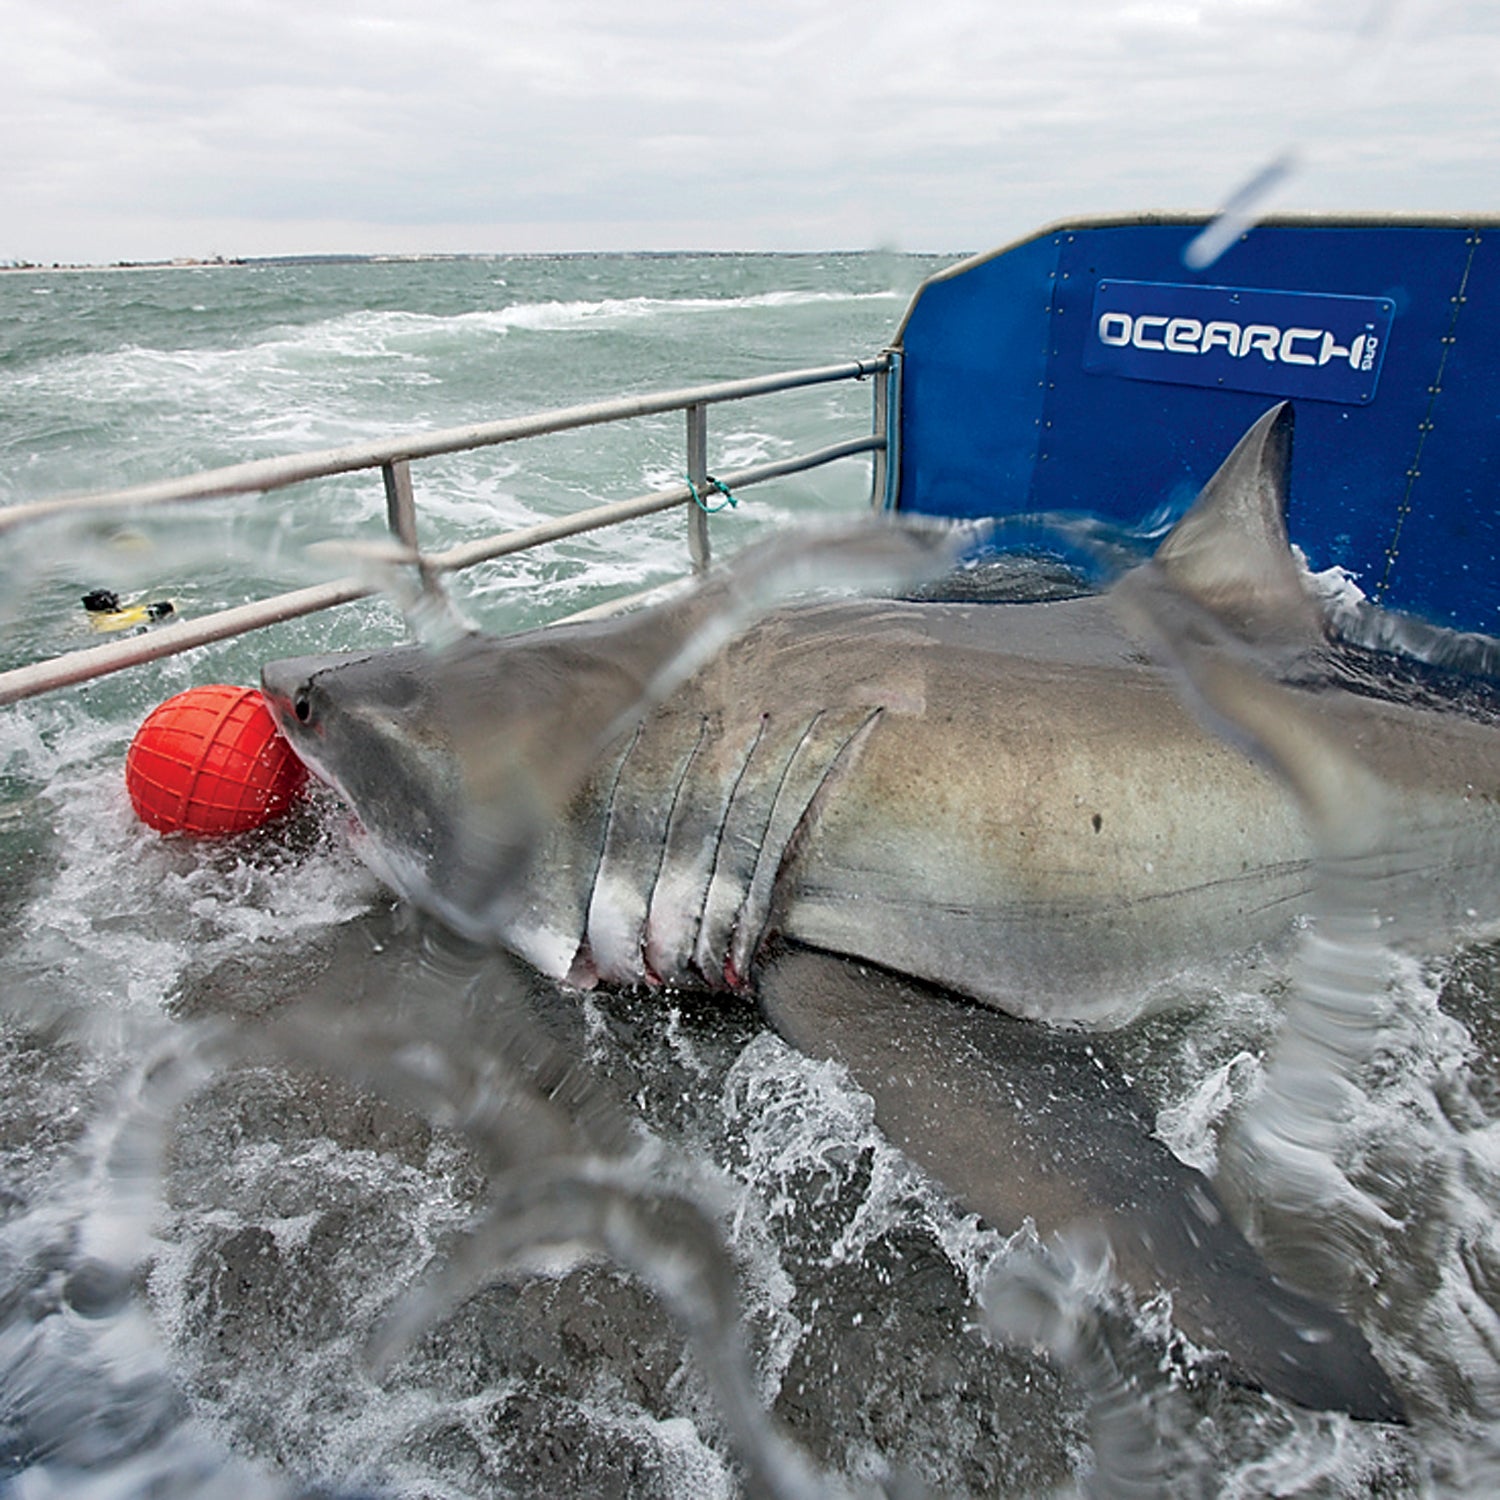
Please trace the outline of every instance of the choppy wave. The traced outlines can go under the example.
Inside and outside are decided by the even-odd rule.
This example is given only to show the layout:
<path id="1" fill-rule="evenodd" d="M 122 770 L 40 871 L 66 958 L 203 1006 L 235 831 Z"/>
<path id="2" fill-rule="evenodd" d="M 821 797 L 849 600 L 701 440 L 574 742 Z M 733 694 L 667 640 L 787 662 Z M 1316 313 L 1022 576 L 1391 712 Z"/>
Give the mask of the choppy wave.
<path id="1" fill-rule="evenodd" d="M 741 314 L 752 310 L 887 304 L 899 301 L 897 292 L 850 293 L 779 291 L 736 297 L 656 298 L 646 296 L 590 300 L 530 302 L 443 315 L 391 310 L 357 311 L 324 320 L 275 328 L 247 343 L 230 347 L 157 347 L 135 345 L 42 360 L 13 375 L 14 390 L 40 403 L 55 403 L 78 397 L 115 406 L 138 406 L 157 420 L 177 406 L 217 392 L 279 396 L 284 405 L 301 405 L 311 395 L 337 397 L 350 422 L 365 396 L 364 383 L 392 384 L 401 400 L 411 403 L 417 388 L 453 379 L 452 369 L 427 367 L 432 359 L 447 360 L 464 351 L 483 352 L 485 336 L 524 332 L 563 332 L 639 324 L 683 314 Z M 280 439 L 306 436 L 283 426 L 273 434 Z M 252 439 L 264 435 L 252 426 L 244 430 Z"/>
<path id="2" fill-rule="evenodd" d="M 726 314 L 758 309 L 785 309 L 829 305 L 900 301 L 896 291 L 857 293 L 770 291 L 741 297 L 662 298 L 638 297 L 583 301 L 516 304 L 494 311 L 459 315 L 454 321 L 494 330 L 562 331 L 604 323 L 622 323 L 671 315 L 706 313 Z"/>
<path id="3" fill-rule="evenodd" d="M 640 296 L 513 302 L 501 307 L 437 314 L 404 310 L 362 309 L 328 318 L 270 328 L 247 343 L 224 347 L 125 345 L 102 352 L 44 358 L 16 374 L 17 387 L 50 395 L 83 389 L 93 399 L 110 393 L 156 397 L 164 391 L 187 391 L 194 381 L 239 377 L 261 371 L 283 376 L 297 374 L 301 361 L 318 357 L 354 362 L 382 360 L 410 364 L 433 352 L 447 354 L 474 335 L 565 331 L 593 327 L 632 324 L 684 314 L 734 314 L 764 310 L 899 304 L 902 296 L 894 290 L 859 292 L 780 290 L 737 296 L 664 297 Z"/>

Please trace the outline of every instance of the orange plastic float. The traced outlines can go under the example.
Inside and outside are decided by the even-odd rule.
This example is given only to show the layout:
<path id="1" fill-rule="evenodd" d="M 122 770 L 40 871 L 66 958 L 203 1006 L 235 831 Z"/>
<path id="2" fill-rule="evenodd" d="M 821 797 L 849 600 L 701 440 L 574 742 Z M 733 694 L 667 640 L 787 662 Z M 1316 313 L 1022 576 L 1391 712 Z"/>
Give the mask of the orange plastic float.
<path id="1" fill-rule="evenodd" d="M 146 717 L 131 743 L 126 760 L 126 786 L 137 815 L 155 830 L 203 837 L 233 834 L 260 827 L 286 811 L 306 781 L 305 768 L 281 735 L 258 690 L 219 684 L 192 688 L 163 702 Z"/>

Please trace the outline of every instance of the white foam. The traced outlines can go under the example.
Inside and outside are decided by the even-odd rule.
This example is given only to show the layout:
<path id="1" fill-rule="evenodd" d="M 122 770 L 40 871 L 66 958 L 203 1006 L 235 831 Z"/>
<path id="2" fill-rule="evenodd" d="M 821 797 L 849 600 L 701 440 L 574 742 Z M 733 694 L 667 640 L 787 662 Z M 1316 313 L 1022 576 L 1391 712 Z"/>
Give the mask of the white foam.
<path id="1" fill-rule="evenodd" d="M 368 908 L 375 886 L 348 849 L 330 843 L 309 854 L 282 854 L 269 833 L 252 846 L 162 837 L 139 822 L 129 804 L 124 782 L 124 749 L 118 728 L 83 720 L 55 741 L 37 734 L 34 720 L 29 732 L 10 727 L 12 754 L 23 754 L 33 771 L 46 772 L 56 873 L 32 898 L 8 958 L 21 970 L 41 977 L 55 972 L 57 1001 L 72 1010 L 75 1001 L 94 1027 L 112 1017 L 160 1018 L 187 966 L 215 962 L 257 942 L 295 943 L 300 935 L 318 934 Z"/>
<path id="2" fill-rule="evenodd" d="M 1183 1100 L 1160 1111 L 1156 1123 L 1157 1134 L 1180 1160 L 1212 1177 L 1217 1167 L 1219 1130 L 1230 1110 L 1243 1103 L 1256 1086 L 1263 1072 L 1261 1060 L 1249 1051 L 1242 1051 L 1204 1077 Z"/>
<path id="3" fill-rule="evenodd" d="M 893 291 L 857 293 L 781 290 L 738 296 L 662 298 L 648 296 L 584 300 L 514 303 L 500 309 L 458 315 L 452 322 L 506 332 L 515 329 L 531 331 L 564 331 L 594 325 L 625 324 L 665 315 L 688 314 L 717 314 L 762 309 L 776 310 L 833 304 L 899 300 L 899 294 Z"/>

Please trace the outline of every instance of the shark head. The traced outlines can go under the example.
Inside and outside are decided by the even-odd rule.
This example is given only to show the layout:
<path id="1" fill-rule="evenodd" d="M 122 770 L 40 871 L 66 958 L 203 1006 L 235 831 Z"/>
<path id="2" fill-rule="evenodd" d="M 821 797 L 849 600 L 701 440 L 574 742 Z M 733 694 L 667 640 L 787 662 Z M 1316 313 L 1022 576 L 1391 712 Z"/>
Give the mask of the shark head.
<path id="1" fill-rule="evenodd" d="M 357 813 L 370 862 L 398 891 L 468 936 L 492 936 L 507 893 L 516 884 L 541 834 L 588 773 L 604 741 L 628 722 L 628 710 L 647 693 L 647 674 L 636 658 L 654 659 L 648 616 L 645 642 L 619 652 L 608 650 L 609 632 L 594 624 L 567 626 L 500 639 L 471 634 L 435 650 L 415 645 L 341 656 L 294 658 L 269 663 L 262 670 L 262 690 L 279 727 L 303 762 Z"/>
<path id="2" fill-rule="evenodd" d="M 463 789 L 452 740 L 427 653 L 416 646 L 367 653 L 291 658 L 267 664 L 262 673 L 263 694 L 277 724 L 301 760 L 359 816 L 375 863 L 394 886 L 416 897 L 431 890 L 436 874 L 453 855 L 454 830 L 462 826 Z"/>

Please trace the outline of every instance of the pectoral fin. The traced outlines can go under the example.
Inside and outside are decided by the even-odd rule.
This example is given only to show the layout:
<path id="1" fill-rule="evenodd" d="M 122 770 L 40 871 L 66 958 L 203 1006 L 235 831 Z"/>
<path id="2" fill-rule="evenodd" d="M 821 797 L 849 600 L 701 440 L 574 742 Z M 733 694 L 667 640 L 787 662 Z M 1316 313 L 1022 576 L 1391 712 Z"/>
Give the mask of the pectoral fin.
<path id="1" fill-rule="evenodd" d="M 1342 1316 L 1279 1284 L 1231 1221 L 1208 1179 L 1177 1160 L 1154 1135 L 1151 1111 L 1087 1038 L 1013 1018 L 904 978 L 812 950 L 789 949 L 771 958 L 758 977 L 761 1002 L 771 1024 L 800 1051 L 841 1062 L 874 1100 L 877 1121 L 895 1144 L 1001 1232 L 1012 1232 L 1030 1217 L 1044 1241 L 1062 1231 L 1088 1226 L 1108 1235 L 1122 1279 L 1141 1296 L 1170 1288 L 1177 1322 L 1197 1343 L 1225 1350 L 1240 1380 L 1312 1409 L 1342 1410 L 1366 1420 L 1404 1421 L 1401 1401 L 1358 1330 Z"/>

